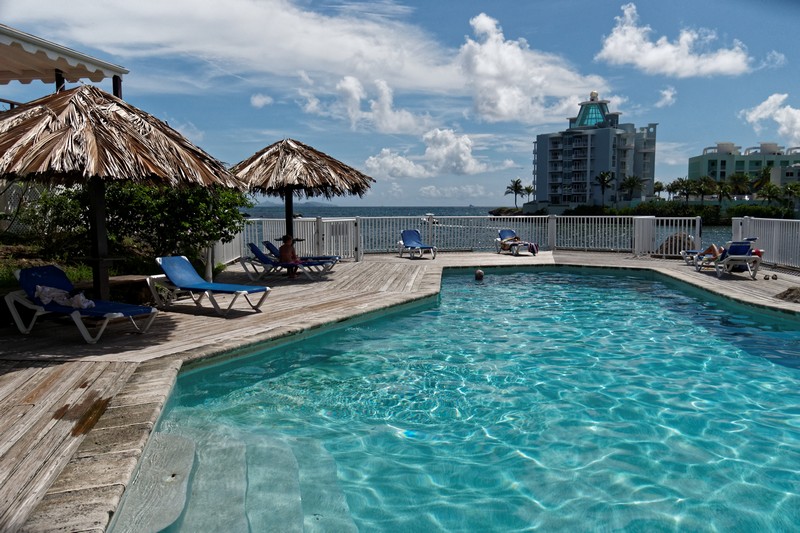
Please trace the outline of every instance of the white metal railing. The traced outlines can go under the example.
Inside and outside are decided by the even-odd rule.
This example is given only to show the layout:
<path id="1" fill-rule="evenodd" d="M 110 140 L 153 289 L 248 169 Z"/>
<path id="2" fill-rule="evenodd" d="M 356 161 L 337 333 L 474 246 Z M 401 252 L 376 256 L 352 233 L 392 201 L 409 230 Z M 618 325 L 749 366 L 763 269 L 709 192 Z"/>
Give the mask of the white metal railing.
<path id="1" fill-rule="evenodd" d="M 375 217 L 298 219 L 294 221 L 294 233 L 300 240 L 296 248 L 301 255 L 337 255 L 359 261 L 365 253 L 396 253 L 400 232 L 405 229 L 418 229 L 424 241 L 438 247 L 440 251 L 494 251 L 494 241 L 500 229 L 511 228 L 523 239 L 537 242 L 542 249 L 560 249 L 626 252 L 664 257 L 677 257 L 683 249 L 702 249 L 700 217 L 566 216 L 551 215 L 539 216 L 441 216 L 428 215 L 424 217 Z M 758 247 L 766 250 L 765 263 L 800 269 L 800 220 L 755 219 L 746 217 L 734 219 L 732 231 L 733 238 L 758 237 Z M 240 237 L 225 247 L 224 255 L 215 255 L 216 262 L 229 262 L 246 253 L 247 242 L 259 244 L 266 239 L 277 240 L 286 232 L 283 219 L 249 219 Z"/>
<path id="2" fill-rule="evenodd" d="M 438 247 L 441 251 L 483 251 L 495 249 L 494 242 L 500 229 L 513 228 L 521 238 L 539 243 L 542 248 L 602 251 L 627 251 L 642 254 L 676 255 L 688 246 L 686 241 L 667 241 L 672 235 L 679 234 L 687 236 L 699 234 L 700 218 L 621 217 L 609 216 L 584 217 L 576 216 L 442 216 L 429 215 L 424 217 L 364 217 L 336 219 L 299 219 L 294 221 L 294 234 L 301 240 L 297 246 L 299 253 L 305 255 L 334 254 L 357 259 L 364 253 L 384 253 L 396 251 L 400 233 L 405 229 L 418 229 L 424 241 Z M 249 219 L 246 224 L 241 241 L 241 252 L 249 242 L 260 243 L 267 238 L 278 239 L 285 231 L 284 221 L 279 219 Z"/>
<path id="3" fill-rule="evenodd" d="M 762 262 L 772 265 L 800 269 L 800 220 L 768 219 L 760 219 L 749 217 L 732 219 L 732 235 L 735 240 L 757 237 L 756 247 L 765 250 Z"/>

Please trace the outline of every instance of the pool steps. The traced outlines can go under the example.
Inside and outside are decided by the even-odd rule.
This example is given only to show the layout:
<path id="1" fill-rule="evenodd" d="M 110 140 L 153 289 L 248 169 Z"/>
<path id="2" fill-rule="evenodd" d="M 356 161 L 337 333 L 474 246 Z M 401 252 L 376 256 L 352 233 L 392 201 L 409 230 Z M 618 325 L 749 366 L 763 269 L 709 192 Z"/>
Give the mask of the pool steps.
<path id="1" fill-rule="evenodd" d="M 122 505 L 109 531 L 114 533 L 148 531 L 279 531 L 283 533 L 358 532 L 345 497 L 338 484 L 336 462 L 319 440 L 278 435 L 264 436 L 245 442 L 234 435 L 201 432 L 184 428 L 171 428 L 181 433 L 164 432 L 154 433 L 143 455 L 141 473 L 128 488 Z"/>
<path id="2" fill-rule="evenodd" d="M 290 447 L 280 439 L 259 439 L 258 443 L 247 443 L 247 516 L 250 522 L 250 531 L 277 531 L 289 533 L 302 533 L 303 511 L 297 461 Z"/>
<path id="3" fill-rule="evenodd" d="M 191 439 L 182 436 L 163 433 L 152 434 L 135 480 L 126 493 L 124 504 L 116 515 L 113 530 L 117 533 L 149 531 L 159 531 L 169 526 L 178 519 L 185 504 L 188 481 L 194 463 L 195 445 Z"/>
<path id="4" fill-rule="evenodd" d="M 246 460 L 246 445 L 237 439 L 221 439 L 207 440 L 201 435 L 192 435 L 196 443 L 195 465 L 190 483 L 189 499 L 186 512 L 181 518 L 179 523 L 183 531 L 248 531 L 248 522 L 244 510 L 246 487 L 241 481 L 247 475 Z M 202 520 L 198 523 L 193 521 L 193 509 L 202 509 Z"/>

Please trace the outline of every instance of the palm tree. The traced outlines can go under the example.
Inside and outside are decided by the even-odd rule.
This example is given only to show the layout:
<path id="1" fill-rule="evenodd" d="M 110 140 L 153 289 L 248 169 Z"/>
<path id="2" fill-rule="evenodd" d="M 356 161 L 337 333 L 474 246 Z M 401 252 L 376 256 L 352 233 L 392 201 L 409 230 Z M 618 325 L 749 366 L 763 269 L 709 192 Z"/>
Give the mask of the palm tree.
<path id="1" fill-rule="evenodd" d="M 609 171 L 605 171 L 598 174 L 595 178 L 595 180 L 599 185 L 601 189 L 602 207 L 604 208 L 605 191 L 611 184 L 615 179 L 614 174 Z"/>
<path id="2" fill-rule="evenodd" d="M 794 208 L 797 199 L 800 198 L 800 182 L 793 182 L 783 185 L 783 193 L 790 207 Z"/>
<path id="3" fill-rule="evenodd" d="M 768 182 L 761 187 L 757 194 L 761 199 L 765 201 L 767 205 L 771 204 L 773 200 L 780 200 L 783 196 L 783 190 L 778 186 L 772 183 Z"/>
<path id="4" fill-rule="evenodd" d="M 527 201 L 529 202 L 531 197 L 535 194 L 536 190 L 534 186 L 533 185 L 529 185 L 524 187 L 523 192 L 526 196 Z"/>
<path id="5" fill-rule="evenodd" d="M 769 166 L 764 166 L 760 171 L 757 178 L 752 184 L 752 191 L 756 192 L 760 191 L 766 184 L 770 183 L 771 177 L 771 171 L 773 167 Z"/>
<path id="6" fill-rule="evenodd" d="M 512 179 L 510 185 L 506 189 L 504 195 L 512 194 L 514 195 L 515 209 L 517 206 L 517 197 L 524 195 L 524 188 L 521 179 L 517 178 Z"/>
<path id="7" fill-rule="evenodd" d="M 655 181 L 654 184 L 653 188 L 654 194 L 660 198 L 660 194 L 665 191 L 665 187 L 664 184 L 660 181 Z"/>
<path id="8" fill-rule="evenodd" d="M 696 191 L 700 198 L 700 202 L 701 208 L 704 204 L 704 199 L 706 195 L 710 195 L 714 193 L 717 189 L 717 183 L 714 179 L 709 176 L 705 175 L 700 177 L 696 184 Z"/>
<path id="9" fill-rule="evenodd" d="M 680 195 L 680 184 L 679 180 L 682 178 L 679 178 L 669 183 L 665 187 L 666 192 L 667 190 L 669 200 L 672 200 L 673 195 Z"/>
<path id="10" fill-rule="evenodd" d="M 619 185 L 619 190 L 628 192 L 628 199 L 631 200 L 635 191 L 641 189 L 645 181 L 644 179 L 634 175 L 626 175 L 625 177 Z"/>
<path id="11" fill-rule="evenodd" d="M 720 181 L 716 183 L 716 188 L 714 192 L 718 197 L 718 202 L 721 210 L 723 199 L 731 200 L 731 185 L 726 181 Z"/>
<path id="12" fill-rule="evenodd" d="M 693 191 L 693 185 L 692 181 L 685 177 L 683 178 L 678 178 L 671 183 L 674 189 L 674 193 L 684 197 L 687 204 L 688 204 L 689 198 Z"/>
<path id="13" fill-rule="evenodd" d="M 731 186 L 731 193 L 734 195 L 749 195 L 751 192 L 751 185 L 748 175 L 741 173 L 737 173 L 729 176 L 728 181 Z"/>

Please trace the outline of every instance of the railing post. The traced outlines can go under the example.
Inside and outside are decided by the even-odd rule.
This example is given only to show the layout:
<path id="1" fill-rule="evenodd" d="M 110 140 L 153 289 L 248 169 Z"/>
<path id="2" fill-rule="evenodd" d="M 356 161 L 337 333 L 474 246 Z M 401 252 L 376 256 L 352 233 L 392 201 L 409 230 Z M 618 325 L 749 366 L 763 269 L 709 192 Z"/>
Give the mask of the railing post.
<path id="1" fill-rule="evenodd" d="M 654 250 L 655 226 L 656 218 L 653 216 L 638 216 L 634 218 L 634 234 L 633 251 L 635 256 L 646 255 L 651 254 Z"/>
<path id="2" fill-rule="evenodd" d="M 361 231 L 360 217 L 355 217 L 354 225 L 353 229 L 355 233 L 353 240 L 356 244 L 354 252 L 355 261 L 361 261 L 363 257 L 363 250 L 364 246 L 363 241 L 363 237 Z"/>
<path id="3" fill-rule="evenodd" d="M 703 250 L 705 248 L 702 243 L 703 243 L 702 234 L 702 217 L 698 216 L 695 219 L 695 227 L 694 234 L 697 236 L 693 244 L 695 249 Z"/>
<path id="4" fill-rule="evenodd" d="M 739 217 L 732 217 L 732 240 L 737 241 L 742 240 L 742 232 L 743 218 Z"/>
<path id="5" fill-rule="evenodd" d="M 313 255 L 325 255 L 325 243 L 324 226 L 322 217 L 315 217 L 315 235 L 314 250 Z"/>
<path id="6" fill-rule="evenodd" d="M 425 213 L 425 220 L 427 223 L 426 234 L 423 238 L 428 242 L 434 245 L 441 244 L 436 242 L 435 243 L 434 228 L 434 222 L 435 218 L 433 213 Z"/>
<path id="7" fill-rule="evenodd" d="M 557 215 L 548 215 L 547 238 L 547 245 L 549 249 L 554 251 L 556 248 L 557 222 Z"/>

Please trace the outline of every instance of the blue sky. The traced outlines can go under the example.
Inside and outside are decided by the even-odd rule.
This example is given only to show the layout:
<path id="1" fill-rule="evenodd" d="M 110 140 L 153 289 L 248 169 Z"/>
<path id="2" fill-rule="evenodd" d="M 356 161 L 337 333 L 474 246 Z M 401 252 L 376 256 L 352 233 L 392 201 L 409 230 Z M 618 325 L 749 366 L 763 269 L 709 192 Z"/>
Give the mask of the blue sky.
<path id="1" fill-rule="evenodd" d="M 130 69 L 123 82 L 123 98 L 173 126 L 214 157 L 232 165 L 286 136 L 305 142 L 373 176 L 377 181 L 365 198 L 336 198 L 335 205 L 462 205 L 509 206 L 515 202 L 503 192 L 512 179 L 532 182 L 532 143 L 537 134 L 563 130 L 593 89 L 627 122 L 640 126 L 658 122 L 656 179 L 665 183 L 687 174 L 688 158 L 719 142 L 733 142 L 745 148 L 767 142 L 800 147 L 800 48 L 797 43 L 800 2 L 789 0 L 681 0 L 663 1 L 505 0 L 324 1 L 308 0 L 193 0 L 93 1 L 0 0 L 0 22 Z M 51 85 L 0 85 L 0 97 L 24 102 L 52 91 Z M 110 93 L 110 81 L 98 85 Z"/>

